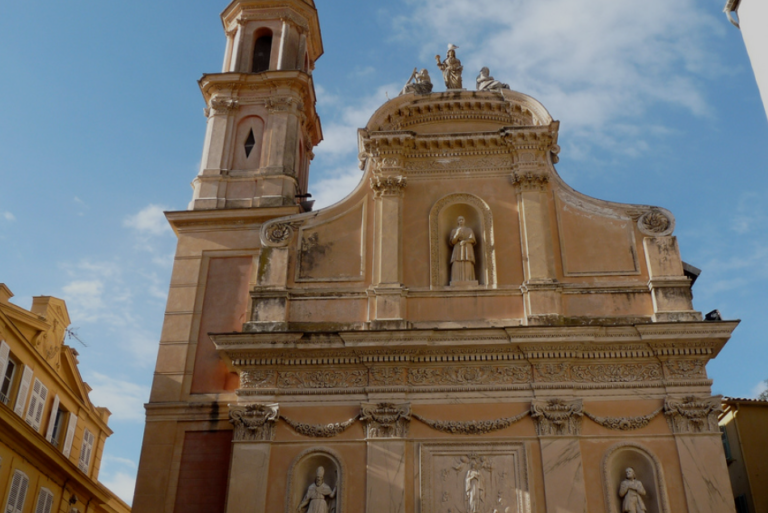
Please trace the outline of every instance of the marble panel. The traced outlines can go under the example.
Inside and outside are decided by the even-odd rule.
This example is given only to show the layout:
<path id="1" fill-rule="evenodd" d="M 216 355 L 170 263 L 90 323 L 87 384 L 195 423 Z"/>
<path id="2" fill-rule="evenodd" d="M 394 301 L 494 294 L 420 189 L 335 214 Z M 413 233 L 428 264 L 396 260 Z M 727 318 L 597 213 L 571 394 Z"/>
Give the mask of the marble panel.
<path id="1" fill-rule="evenodd" d="M 541 444 L 542 460 L 547 513 L 587 513 L 587 505 L 583 467 L 580 446 L 578 439 L 558 438 L 541 438 Z"/>
<path id="2" fill-rule="evenodd" d="M 405 455 L 406 445 L 404 441 L 372 441 L 367 443 L 367 468 L 366 513 L 405 513 Z"/>
<path id="3" fill-rule="evenodd" d="M 676 441 L 680 461 L 684 487 L 689 513 L 734 513 L 735 509 L 727 466 L 723 451 L 721 437 L 717 435 L 677 436 Z"/>

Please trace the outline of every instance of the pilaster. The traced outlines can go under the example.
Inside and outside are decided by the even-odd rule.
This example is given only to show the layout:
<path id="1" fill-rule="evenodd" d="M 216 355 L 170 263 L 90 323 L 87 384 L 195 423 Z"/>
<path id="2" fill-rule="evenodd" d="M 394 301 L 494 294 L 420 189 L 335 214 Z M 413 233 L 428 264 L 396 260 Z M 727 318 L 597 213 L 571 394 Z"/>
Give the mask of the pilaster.
<path id="1" fill-rule="evenodd" d="M 647 237 L 643 240 L 649 275 L 649 281 L 648 286 L 651 291 L 654 309 L 653 321 L 658 322 L 691 321 L 702 321 L 701 313 L 693 309 L 692 301 L 691 282 L 684 274 L 676 237 L 670 236 L 663 237 Z M 643 226 L 641 219 L 638 225 Z"/>
<path id="2" fill-rule="evenodd" d="M 380 404 L 362 403 L 360 419 L 364 422 L 366 433 L 367 457 L 366 496 L 366 513 L 405 513 L 405 460 L 406 440 L 410 418 L 410 404 L 378 403 Z"/>

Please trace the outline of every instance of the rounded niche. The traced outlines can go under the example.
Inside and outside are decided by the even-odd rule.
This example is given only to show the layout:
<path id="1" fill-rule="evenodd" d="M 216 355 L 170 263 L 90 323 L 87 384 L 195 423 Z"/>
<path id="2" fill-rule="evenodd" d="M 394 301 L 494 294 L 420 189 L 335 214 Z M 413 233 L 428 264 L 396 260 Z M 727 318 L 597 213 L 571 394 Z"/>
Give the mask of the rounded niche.
<path id="1" fill-rule="evenodd" d="M 612 513 L 620 513 L 625 510 L 623 506 L 625 501 L 629 502 L 642 500 L 646 513 L 669 513 L 668 501 L 662 467 L 659 459 L 647 449 L 637 444 L 629 443 L 623 443 L 614 446 L 608 450 L 603 460 L 604 482 L 607 510 Z M 636 492 L 638 488 L 637 482 L 641 483 L 644 494 Z M 632 475 L 628 476 L 628 469 L 632 469 Z"/>
<path id="2" fill-rule="evenodd" d="M 318 469 L 322 467 L 323 471 L 323 482 L 328 488 L 324 491 L 335 490 L 335 497 L 325 497 L 328 513 L 343 513 L 344 479 L 344 471 L 339 455 L 333 450 L 326 448 L 313 448 L 305 451 L 295 458 L 289 470 L 286 504 L 286 513 L 297 513 L 311 485 L 315 484 L 317 490 Z M 305 513 L 310 509 L 308 504 L 301 509 Z"/>
<path id="3" fill-rule="evenodd" d="M 470 194 L 452 194 L 441 199 L 433 207 L 430 213 L 430 224 L 431 288 L 465 288 L 474 286 L 492 288 L 496 286 L 492 217 L 490 209 L 482 199 Z M 471 248 L 462 249 L 459 247 L 462 240 Z"/>

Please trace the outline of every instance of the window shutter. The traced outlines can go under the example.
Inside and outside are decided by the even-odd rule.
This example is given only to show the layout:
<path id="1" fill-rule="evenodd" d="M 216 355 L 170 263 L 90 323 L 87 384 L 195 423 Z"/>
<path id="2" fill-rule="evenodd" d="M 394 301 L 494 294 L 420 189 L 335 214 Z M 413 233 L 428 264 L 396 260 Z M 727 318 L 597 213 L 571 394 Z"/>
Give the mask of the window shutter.
<path id="1" fill-rule="evenodd" d="M 35 513 L 51 513 L 53 498 L 53 493 L 49 490 L 45 488 L 41 488 L 38 497 Z"/>
<path id="2" fill-rule="evenodd" d="M 39 379 L 35 379 L 29 404 L 27 411 L 26 422 L 36 430 L 39 430 L 46 401 L 48 392 L 48 390 Z"/>
<path id="3" fill-rule="evenodd" d="M 50 414 L 49 421 L 46 434 L 46 441 L 52 442 L 53 433 L 56 421 L 60 400 L 58 395 L 55 395 Z"/>
<path id="4" fill-rule="evenodd" d="M 86 428 L 83 435 L 83 441 L 80 453 L 79 467 L 83 472 L 88 473 L 91 456 L 93 447 L 94 439 L 94 435 Z"/>
<path id="5" fill-rule="evenodd" d="M 33 372 L 31 368 L 25 366 L 16 400 L 14 411 L 18 416 L 22 417 L 24 413 L 24 409 L 26 405 L 26 401 L 28 396 L 31 382 L 33 376 Z"/>
<path id="6" fill-rule="evenodd" d="M 73 412 L 70 412 L 67 430 L 64 446 L 62 451 L 65 457 L 69 457 L 70 455 L 73 441 L 78 418 Z"/>
<path id="7" fill-rule="evenodd" d="M 8 344 L 4 341 L 0 341 L 0 381 L 5 375 L 6 371 L 10 353 L 10 348 Z"/>
<path id="8" fill-rule="evenodd" d="M 27 476 L 22 472 L 17 469 L 14 474 L 8 499 L 5 510 L 5 513 L 21 513 L 25 500 L 29 481 Z"/>

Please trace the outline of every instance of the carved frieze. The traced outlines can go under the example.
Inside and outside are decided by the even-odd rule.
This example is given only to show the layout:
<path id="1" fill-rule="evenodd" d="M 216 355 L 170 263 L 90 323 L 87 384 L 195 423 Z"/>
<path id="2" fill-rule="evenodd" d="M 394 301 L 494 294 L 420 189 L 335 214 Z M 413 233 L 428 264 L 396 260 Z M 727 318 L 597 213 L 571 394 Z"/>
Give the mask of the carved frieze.
<path id="1" fill-rule="evenodd" d="M 651 364 L 605 364 L 575 365 L 571 367 L 571 374 L 573 381 L 583 383 L 619 383 L 649 381 L 661 380 L 663 376 L 661 366 L 657 364 L 653 363 Z"/>
<path id="2" fill-rule="evenodd" d="M 594 415 L 584 410 L 584 415 L 594 422 L 602 426 L 610 429 L 628 431 L 643 428 L 649 424 L 651 420 L 660 414 L 663 408 L 659 408 L 659 409 L 645 416 L 629 417 L 603 417 Z"/>
<path id="3" fill-rule="evenodd" d="M 402 194 L 407 184 L 407 178 L 404 176 L 373 176 L 370 180 L 371 187 L 374 192 L 375 197 L 388 196 L 396 196 Z"/>
<path id="4" fill-rule="evenodd" d="M 581 399 L 574 400 L 552 399 L 547 400 L 534 400 L 531 404 L 531 415 L 536 421 L 537 434 L 540 436 L 559 435 L 579 435 L 581 431 L 583 412 L 583 405 Z"/>
<path id="5" fill-rule="evenodd" d="M 497 385 L 519 383 L 528 383 L 531 379 L 531 370 L 529 365 L 525 364 L 520 365 L 498 366 L 461 366 L 414 368 L 408 370 L 408 384 L 415 386 L 466 385 Z"/>
<path id="6" fill-rule="evenodd" d="M 277 372 L 273 370 L 245 370 L 240 372 L 240 388 L 270 388 L 275 386 Z"/>
<path id="7" fill-rule="evenodd" d="M 570 381 L 569 367 L 569 363 L 549 363 L 545 364 L 536 364 L 533 366 L 534 370 L 535 381 L 545 383 L 563 382 Z"/>
<path id="8" fill-rule="evenodd" d="M 530 172 L 514 172 L 511 176 L 511 181 L 517 192 L 540 191 L 545 191 L 549 182 L 549 177 L 542 172 Z"/>
<path id="9" fill-rule="evenodd" d="M 382 157 L 377 157 L 373 158 L 374 168 L 375 173 L 387 173 L 398 172 L 403 169 L 404 159 L 400 156 L 384 156 Z"/>
<path id="10" fill-rule="evenodd" d="M 496 155 L 476 157 L 446 157 L 410 160 L 405 164 L 405 168 L 409 175 L 442 175 L 458 171 L 470 171 L 499 169 L 511 169 L 511 160 L 509 155 L 503 154 L 501 155 Z"/>
<path id="11" fill-rule="evenodd" d="M 673 380 L 686 379 L 705 378 L 706 376 L 705 366 L 706 362 L 700 359 L 672 359 L 664 362 L 664 366 L 668 378 Z"/>
<path id="12" fill-rule="evenodd" d="M 409 403 L 400 404 L 388 403 L 362 403 L 361 408 L 360 419 L 364 422 L 367 438 L 403 438 L 407 436 L 411 416 Z"/>
<path id="13" fill-rule="evenodd" d="M 673 433 L 691 433 L 708 432 L 715 433 L 719 432 L 718 421 L 718 414 L 722 412 L 720 396 L 714 397 L 698 398 L 691 395 L 682 399 L 666 398 L 664 409 L 669 426 Z"/>
<path id="14" fill-rule="evenodd" d="M 279 415 L 279 411 L 278 404 L 252 404 L 250 405 L 229 405 L 229 410 L 230 422 L 234 427 L 234 441 L 272 441 L 274 434 L 274 425 Z"/>
<path id="15" fill-rule="evenodd" d="M 369 386 L 399 386 L 405 384 L 405 369 L 402 367 L 378 367 L 370 369 L 369 376 Z"/>
<path id="16" fill-rule="evenodd" d="M 358 415 L 344 422 L 338 423 L 331 423 L 323 425 L 319 424 L 311 424 L 294 421 L 280 414 L 280 418 L 284 421 L 296 432 L 305 436 L 319 438 L 328 438 L 333 437 L 345 431 L 350 427 L 358 420 Z"/>
<path id="17" fill-rule="evenodd" d="M 309 389 L 354 388 L 367 386 L 368 382 L 368 374 L 366 370 L 347 370 L 289 371 L 279 372 L 277 381 L 280 388 L 299 389 Z"/>
<path id="18" fill-rule="evenodd" d="M 453 421 L 428 419 L 417 414 L 412 414 L 413 417 L 435 430 L 447 433 L 461 435 L 479 435 L 504 429 L 519 421 L 531 413 L 527 410 L 519 414 L 512 417 L 478 421 L 474 420 L 470 421 Z"/>
<path id="19" fill-rule="evenodd" d="M 668 210 L 660 208 L 652 208 L 651 210 L 644 213 L 639 217 L 637 222 L 639 231 L 647 236 L 656 237 L 662 237 L 671 235 L 675 227 L 675 221 L 673 216 Z"/>

